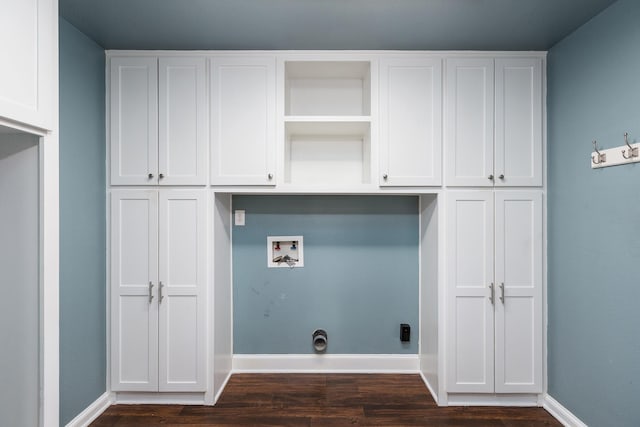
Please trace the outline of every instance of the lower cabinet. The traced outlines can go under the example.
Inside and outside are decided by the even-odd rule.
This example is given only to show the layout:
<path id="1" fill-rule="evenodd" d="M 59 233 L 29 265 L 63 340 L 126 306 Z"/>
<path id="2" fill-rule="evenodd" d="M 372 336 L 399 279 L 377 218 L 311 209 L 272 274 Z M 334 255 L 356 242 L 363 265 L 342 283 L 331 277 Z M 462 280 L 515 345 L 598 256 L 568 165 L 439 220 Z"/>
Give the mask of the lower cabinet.
<path id="1" fill-rule="evenodd" d="M 112 190 L 110 203 L 111 223 L 110 261 L 111 307 L 111 383 L 113 391 L 132 391 L 189 392 L 206 391 L 206 315 L 205 311 L 207 211 L 205 190 Z"/>
<path id="2" fill-rule="evenodd" d="M 453 393 L 542 393 L 542 311 L 542 263 L 543 257 L 542 192 L 538 190 L 518 191 L 503 190 L 479 191 L 451 191 L 447 196 L 447 364 L 447 392 Z"/>

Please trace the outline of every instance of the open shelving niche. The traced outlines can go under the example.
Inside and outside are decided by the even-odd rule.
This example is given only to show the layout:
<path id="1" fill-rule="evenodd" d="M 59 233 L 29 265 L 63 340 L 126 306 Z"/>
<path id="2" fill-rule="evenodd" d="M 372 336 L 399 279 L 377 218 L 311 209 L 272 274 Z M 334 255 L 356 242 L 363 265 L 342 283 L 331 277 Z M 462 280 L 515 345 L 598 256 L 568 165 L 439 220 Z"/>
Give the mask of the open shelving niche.
<path id="1" fill-rule="evenodd" d="M 359 185 L 371 183 L 371 92 L 371 61 L 285 61 L 284 110 L 284 155 L 284 183 L 298 185 Z"/>

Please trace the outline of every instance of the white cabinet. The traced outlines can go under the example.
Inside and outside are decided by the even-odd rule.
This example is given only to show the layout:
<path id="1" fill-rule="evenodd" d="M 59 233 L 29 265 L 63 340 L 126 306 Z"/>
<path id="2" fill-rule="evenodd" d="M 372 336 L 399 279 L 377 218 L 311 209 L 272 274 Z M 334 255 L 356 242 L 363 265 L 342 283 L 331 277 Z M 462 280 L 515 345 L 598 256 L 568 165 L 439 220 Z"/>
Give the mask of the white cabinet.
<path id="1" fill-rule="evenodd" d="M 205 58 L 192 57 L 159 58 L 153 57 L 111 57 L 110 62 L 110 115 L 111 185 L 205 185 L 207 180 L 207 159 L 208 155 L 205 77 Z"/>
<path id="2" fill-rule="evenodd" d="M 542 393 L 542 192 L 534 190 L 524 191 L 487 191 L 451 192 L 447 196 L 447 334 L 447 391 L 452 393 Z"/>
<path id="3" fill-rule="evenodd" d="M 204 190 L 112 190 L 111 195 L 111 378 L 112 390 L 120 391 L 204 391 L 206 386 L 206 334 L 205 292 L 206 276 L 206 194 Z"/>
<path id="4" fill-rule="evenodd" d="M 454 58 L 446 60 L 445 113 L 445 131 L 446 185 L 453 186 L 542 186 L 542 60 L 538 58 Z"/>
<path id="5" fill-rule="evenodd" d="M 3 0 L 0 16 L 0 90 L 0 117 L 41 128 L 50 130 L 55 128 L 54 113 L 58 108 L 54 99 L 55 89 L 58 83 L 56 77 L 58 46 L 58 2 L 54 0 Z"/>
<path id="6" fill-rule="evenodd" d="M 383 59 L 380 63 L 380 114 L 379 118 L 380 140 L 380 186 L 441 186 L 442 108 L 442 60 L 438 58 L 418 58 L 405 58 Z"/>
<path id="7" fill-rule="evenodd" d="M 211 181 L 213 185 L 275 185 L 275 115 L 276 99 L 275 59 L 271 57 L 222 57 L 212 57 L 210 66 L 211 112 Z"/>

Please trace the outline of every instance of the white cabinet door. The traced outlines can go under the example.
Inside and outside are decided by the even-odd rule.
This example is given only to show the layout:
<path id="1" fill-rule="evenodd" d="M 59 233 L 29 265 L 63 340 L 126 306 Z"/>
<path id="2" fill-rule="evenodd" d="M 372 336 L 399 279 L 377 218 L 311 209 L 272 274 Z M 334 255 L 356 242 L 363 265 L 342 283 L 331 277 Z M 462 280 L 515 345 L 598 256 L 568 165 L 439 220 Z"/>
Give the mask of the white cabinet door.
<path id="1" fill-rule="evenodd" d="M 495 172 L 497 186 L 542 186 L 542 61 L 538 58 L 496 59 L 496 93 L 495 108 L 496 114 L 495 137 Z"/>
<path id="2" fill-rule="evenodd" d="M 118 190 L 111 193 L 111 331 L 111 388 L 116 391 L 158 391 L 158 308 L 157 299 L 158 285 L 157 274 L 158 270 L 157 259 L 158 241 L 157 206 L 158 200 L 156 191 L 130 190 Z"/>
<path id="3" fill-rule="evenodd" d="M 268 57 L 219 57 L 211 59 L 211 127 L 212 131 L 211 180 L 213 185 L 275 185 L 275 116 L 276 98 L 275 59 Z"/>
<path id="4" fill-rule="evenodd" d="M 124 57 L 110 59 L 110 141 L 111 159 L 110 172 L 112 185 L 157 185 L 158 169 L 158 113 L 157 58 L 139 58 Z"/>
<path id="5" fill-rule="evenodd" d="M 540 191 L 495 191 L 495 221 L 496 225 L 495 242 L 495 277 L 497 286 L 496 311 L 496 356 L 495 360 L 496 372 L 495 393 L 516 393 L 520 392 L 537 393 L 542 392 L 542 217 L 542 195 Z"/>
<path id="6" fill-rule="evenodd" d="M 448 392 L 466 392 L 475 393 L 492 392 L 494 388 L 494 309 L 491 288 L 494 280 L 493 227 L 494 222 L 493 201 L 493 191 L 456 192 L 452 191 L 447 196 L 447 224 L 448 326 L 448 352 L 447 361 Z"/>
<path id="7" fill-rule="evenodd" d="M 440 58 L 414 58 L 410 59 L 390 59 L 381 61 L 380 68 L 380 175 L 380 186 L 434 186 L 441 185 L 442 109 L 442 64 Z"/>
<path id="8" fill-rule="evenodd" d="M 0 85 L 0 117 L 45 129 L 54 129 L 57 125 L 53 122 L 54 112 L 57 107 L 54 103 L 54 90 L 58 83 L 53 72 L 57 64 L 58 46 L 57 24 L 58 16 L 58 2 L 53 0 L 3 0 L 0 16 Z"/>
<path id="9" fill-rule="evenodd" d="M 208 142 L 207 137 L 206 90 L 205 59 L 201 57 L 161 58 L 159 60 L 159 117 L 158 182 L 162 185 L 205 185 L 207 181 Z"/>
<path id="10" fill-rule="evenodd" d="M 493 164 L 494 136 L 494 60 L 485 58 L 455 58 L 446 60 L 445 117 L 445 134 L 446 184 L 452 186 L 493 186 L 494 162 Z"/>
<path id="11" fill-rule="evenodd" d="M 159 391 L 205 391 L 206 386 L 205 363 L 206 340 L 205 329 L 205 320 L 206 250 L 207 223 L 206 218 L 206 193 L 202 190 L 169 190 L 160 192 L 159 229 L 159 289 L 161 293 L 158 298 L 159 306 Z"/>

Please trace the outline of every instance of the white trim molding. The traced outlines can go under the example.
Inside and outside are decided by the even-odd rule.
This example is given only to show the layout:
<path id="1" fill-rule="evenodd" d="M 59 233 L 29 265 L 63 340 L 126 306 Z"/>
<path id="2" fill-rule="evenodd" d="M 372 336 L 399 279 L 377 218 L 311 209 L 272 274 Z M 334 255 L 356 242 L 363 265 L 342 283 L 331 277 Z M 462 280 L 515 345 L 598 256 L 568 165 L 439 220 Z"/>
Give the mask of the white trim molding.
<path id="1" fill-rule="evenodd" d="M 551 396 L 547 394 L 544 399 L 543 408 L 566 427 L 589 427 L 570 411 L 560 403 Z"/>
<path id="2" fill-rule="evenodd" d="M 448 393 L 448 406 L 490 406 L 513 407 L 539 407 L 537 394 L 518 393 L 506 394 L 476 393 Z"/>
<path id="3" fill-rule="evenodd" d="M 389 373 L 412 374 L 419 372 L 419 356 L 415 354 L 344 354 L 326 355 L 304 354 L 264 354 L 260 355 L 233 355 L 233 373 Z"/>
<path id="4" fill-rule="evenodd" d="M 103 413 L 107 408 L 113 404 L 114 400 L 112 393 L 108 392 L 105 392 L 84 410 L 66 425 L 66 427 L 85 427 L 89 425 Z"/>

